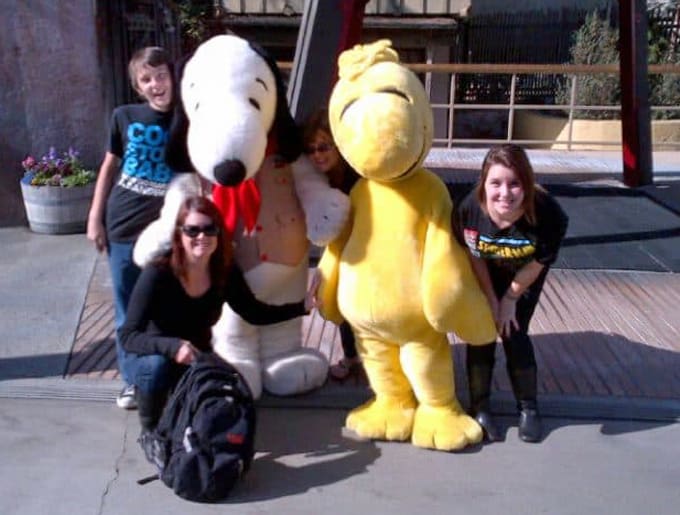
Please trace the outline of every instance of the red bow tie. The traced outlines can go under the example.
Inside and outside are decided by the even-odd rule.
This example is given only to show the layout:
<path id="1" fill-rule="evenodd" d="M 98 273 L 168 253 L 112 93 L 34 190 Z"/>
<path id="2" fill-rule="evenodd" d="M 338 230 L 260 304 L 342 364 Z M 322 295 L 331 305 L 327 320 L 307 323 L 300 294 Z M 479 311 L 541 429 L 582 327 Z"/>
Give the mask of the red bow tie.
<path id="1" fill-rule="evenodd" d="M 252 233 L 256 225 L 261 204 L 261 195 L 254 179 L 248 179 L 236 186 L 229 186 L 213 185 L 212 197 L 214 202 L 222 214 L 227 232 L 230 237 L 233 237 L 240 217 L 243 219 L 244 227 L 248 233 Z M 276 141 L 270 138 L 264 155 L 267 156 L 276 153 L 277 149 Z"/>
<path id="2" fill-rule="evenodd" d="M 254 179 L 249 179 L 236 186 L 229 187 L 218 185 L 214 185 L 212 195 L 214 202 L 222 214 L 227 232 L 230 237 L 234 235 L 239 219 L 243 219 L 244 227 L 248 233 L 251 233 L 255 227 L 259 213 L 261 202 L 261 196 Z"/>

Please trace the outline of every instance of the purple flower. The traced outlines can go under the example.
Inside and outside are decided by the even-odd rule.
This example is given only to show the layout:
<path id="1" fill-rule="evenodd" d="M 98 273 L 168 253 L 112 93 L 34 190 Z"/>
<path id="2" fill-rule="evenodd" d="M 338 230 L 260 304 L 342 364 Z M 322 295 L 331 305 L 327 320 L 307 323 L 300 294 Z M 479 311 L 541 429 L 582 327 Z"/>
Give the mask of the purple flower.
<path id="1" fill-rule="evenodd" d="M 30 171 L 36 166 L 36 162 L 34 158 L 33 157 L 29 155 L 21 162 L 22 166 L 26 171 Z"/>
<path id="2" fill-rule="evenodd" d="M 40 161 L 36 161 L 31 155 L 27 156 L 21 163 L 26 175 L 30 177 L 31 184 L 38 186 L 43 185 L 60 186 L 69 187 L 74 185 L 83 186 L 95 180 L 96 176 L 94 172 L 85 168 L 79 160 L 79 154 L 73 147 L 69 147 L 68 152 L 63 152 L 60 156 L 55 147 L 50 147 L 48 153 L 42 156 Z"/>

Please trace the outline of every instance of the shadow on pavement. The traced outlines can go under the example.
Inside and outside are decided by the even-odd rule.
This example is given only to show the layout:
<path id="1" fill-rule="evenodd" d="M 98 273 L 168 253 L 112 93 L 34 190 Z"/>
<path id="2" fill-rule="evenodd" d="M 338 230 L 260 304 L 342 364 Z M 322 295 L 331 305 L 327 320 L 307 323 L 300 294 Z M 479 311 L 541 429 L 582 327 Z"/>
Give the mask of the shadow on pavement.
<path id="1" fill-rule="evenodd" d="M 533 335 L 532 339 L 536 352 L 539 371 L 539 392 L 573 395 L 621 398 L 646 398 L 652 400 L 676 400 L 680 398 L 680 355 L 677 351 L 630 340 L 624 336 L 594 331 L 577 331 L 565 333 L 550 333 Z M 656 345 L 662 344 L 656 340 Z"/>
<path id="2" fill-rule="evenodd" d="M 115 356 L 110 360 L 93 359 L 92 350 L 87 348 L 73 353 L 65 353 L 11 357 L 0 358 L 0 381 L 15 379 L 33 379 L 53 377 L 64 377 L 67 373 L 71 362 L 82 362 L 84 358 L 93 362 L 83 364 L 89 373 L 98 372 L 104 372 L 116 368 Z"/>
<path id="3" fill-rule="evenodd" d="M 257 454 L 250 471 L 243 482 L 228 500 L 227 504 L 272 499 L 299 494 L 336 483 L 350 477 L 368 472 L 368 467 L 381 456 L 381 452 L 372 441 L 359 441 L 342 436 L 345 414 L 340 411 L 289 409 L 287 417 L 282 417 L 280 409 L 259 411 L 258 428 L 256 443 Z"/>
<path id="4" fill-rule="evenodd" d="M 629 420 L 607 420 L 601 421 L 590 419 L 579 419 L 563 418 L 543 417 L 543 423 L 544 431 L 542 440 L 536 444 L 526 444 L 529 445 L 539 445 L 550 439 L 552 433 L 570 427 L 575 427 L 581 425 L 591 426 L 595 423 L 601 423 L 600 432 L 603 436 L 616 436 L 625 434 L 642 432 L 656 429 L 673 424 L 670 422 L 654 422 L 652 421 L 644 422 Z M 504 434 L 504 440 L 519 439 L 517 432 L 517 417 L 503 416 L 495 418 L 502 436 Z M 503 441 L 492 444 L 494 445 L 503 444 Z"/>
<path id="5" fill-rule="evenodd" d="M 69 356 L 66 352 L 61 354 L 39 355 L 0 358 L 0 381 L 14 379 L 57 377 L 61 377 L 64 375 Z"/>

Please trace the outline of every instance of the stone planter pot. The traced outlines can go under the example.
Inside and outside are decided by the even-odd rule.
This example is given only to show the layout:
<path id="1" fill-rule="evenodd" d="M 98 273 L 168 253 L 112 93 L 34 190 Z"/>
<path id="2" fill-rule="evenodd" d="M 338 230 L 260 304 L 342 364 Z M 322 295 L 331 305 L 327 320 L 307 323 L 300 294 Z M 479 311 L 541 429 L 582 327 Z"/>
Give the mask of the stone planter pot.
<path id="1" fill-rule="evenodd" d="M 549 148 L 553 150 L 564 150 L 568 149 L 569 130 L 568 119 L 564 117 L 549 116 L 538 113 L 523 111 L 517 111 L 515 115 L 513 129 L 513 138 L 524 140 L 546 140 L 544 144 L 531 144 L 526 146 L 534 148 Z M 587 141 L 592 143 L 572 143 L 571 150 L 615 150 L 621 146 L 621 120 L 605 120 L 573 119 L 572 141 Z M 676 148 L 672 145 L 680 143 L 680 120 L 653 120 L 651 124 L 652 132 L 652 141 L 655 150 L 672 150 Z M 595 142 L 607 142 L 615 145 L 598 144 Z"/>
<path id="2" fill-rule="evenodd" d="M 64 234 L 85 232 L 88 214 L 94 192 L 95 182 L 81 187 L 66 188 L 51 186 L 34 186 L 22 181 L 21 187 L 24 204 L 30 228 L 33 232 L 47 234 Z"/>

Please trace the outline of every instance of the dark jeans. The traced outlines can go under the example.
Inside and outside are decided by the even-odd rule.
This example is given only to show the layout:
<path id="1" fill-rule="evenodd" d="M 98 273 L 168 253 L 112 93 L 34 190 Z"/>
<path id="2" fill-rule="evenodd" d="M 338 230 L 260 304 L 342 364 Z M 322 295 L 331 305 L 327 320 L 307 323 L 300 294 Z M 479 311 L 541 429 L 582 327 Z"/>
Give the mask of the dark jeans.
<path id="1" fill-rule="evenodd" d="M 133 384 L 133 376 L 129 370 L 129 363 L 130 359 L 121 344 L 118 335 L 118 329 L 124 324 L 129 300 L 136 282 L 141 272 L 140 268 L 133 262 L 132 255 L 134 243 L 109 242 L 108 255 L 113 291 L 115 312 L 116 348 L 118 367 L 123 381 L 127 384 Z"/>
<path id="2" fill-rule="evenodd" d="M 188 367 L 177 363 L 173 360 L 163 355 L 156 354 L 146 355 L 140 355 L 129 353 L 128 370 L 132 378 L 132 382 L 137 388 L 141 394 L 164 394 L 172 390 Z"/>

